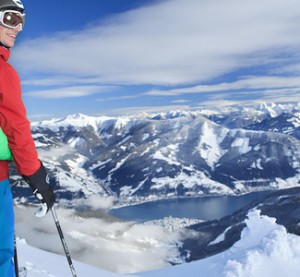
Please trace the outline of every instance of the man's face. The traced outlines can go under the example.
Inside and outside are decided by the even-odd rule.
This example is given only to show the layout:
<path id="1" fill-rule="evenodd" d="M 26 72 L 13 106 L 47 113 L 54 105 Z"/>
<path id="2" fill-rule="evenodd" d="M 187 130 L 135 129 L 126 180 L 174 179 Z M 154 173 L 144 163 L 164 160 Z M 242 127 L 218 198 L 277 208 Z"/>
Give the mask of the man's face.
<path id="1" fill-rule="evenodd" d="M 18 34 L 21 30 L 21 26 L 12 29 L 2 26 L 0 23 L 0 42 L 5 46 L 10 48 L 14 46 L 15 41 Z"/>

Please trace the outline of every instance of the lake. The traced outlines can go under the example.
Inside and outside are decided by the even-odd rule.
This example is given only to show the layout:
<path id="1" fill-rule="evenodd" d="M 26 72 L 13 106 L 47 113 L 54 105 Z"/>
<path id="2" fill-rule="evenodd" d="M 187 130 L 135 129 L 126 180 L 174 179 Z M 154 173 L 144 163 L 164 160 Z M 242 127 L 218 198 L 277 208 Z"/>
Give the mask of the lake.
<path id="1" fill-rule="evenodd" d="M 180 218 L 192 218 L 204 220 L 208 220 L 219 219 L 230 214 L 257 199 L 266 195 L 271 192 L 265 191 L 260 192 L 255 192 L 238 196 L 210 196 L 194 198 L 173 199 L 167 200 L 162 200 L 114 209 L 110 210 L 109 214 L 125 220 L 141 222 L 160 219 L 170 216 Z"/>

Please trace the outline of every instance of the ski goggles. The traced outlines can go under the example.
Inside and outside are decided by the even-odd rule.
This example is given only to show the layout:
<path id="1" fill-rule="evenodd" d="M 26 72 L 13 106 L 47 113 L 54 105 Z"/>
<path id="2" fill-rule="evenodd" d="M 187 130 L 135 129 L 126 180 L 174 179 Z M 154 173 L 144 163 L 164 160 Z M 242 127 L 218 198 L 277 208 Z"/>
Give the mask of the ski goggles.
<path id="1" fill-rule="evenodd" d="M 25 21 L 25 14 L 15 10 L 3 10 L 5 11 L 0 11 L 0 24 L 1 24 L 6 27 L 12 29 L 16 28 L 19 26 L 21 26 L 21 30 L 23 29 Z"/>

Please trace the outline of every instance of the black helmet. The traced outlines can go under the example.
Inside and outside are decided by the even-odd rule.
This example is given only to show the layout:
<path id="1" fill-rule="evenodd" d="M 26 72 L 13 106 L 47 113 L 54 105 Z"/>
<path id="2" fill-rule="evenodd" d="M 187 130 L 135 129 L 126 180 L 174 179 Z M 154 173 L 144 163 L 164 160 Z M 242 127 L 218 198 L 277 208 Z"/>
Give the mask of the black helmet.
<path id="1" fill-rule="evenodd" d="M 21 0 L 0 0 L 0 10 L 6 10 L 10 9 L 19 11 L 23 13 L 24 11 L 24 6 Z"/>

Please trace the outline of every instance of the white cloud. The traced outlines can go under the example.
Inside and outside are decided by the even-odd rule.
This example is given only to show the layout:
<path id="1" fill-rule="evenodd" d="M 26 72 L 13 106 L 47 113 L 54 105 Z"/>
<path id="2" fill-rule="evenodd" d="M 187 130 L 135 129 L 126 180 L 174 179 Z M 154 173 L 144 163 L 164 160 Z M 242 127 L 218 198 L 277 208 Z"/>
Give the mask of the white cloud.
<path id="1" fill-rule="evenodd" d="M 99 210 L 95 209 L 94 212 L 95 217 L 90 217 L 91 213 L 77 212 L 71 210 L 57 209 L 58 217 L 72 257 L 76 260 L 111 271 L 120 272 L 132 272 L 143 271 L 165 267 L 169 265 L 167 261 L 171 254 L 175 256 L 178 253 L 174 246 L 176 242 L 181 236 L 180 230 L 171 232 L 164 228 L 159 226 L 149 224 L 145 225 L 121 221 L 106 216 L 107 220 L 101 217 Z M 16 230 L 17 236 L 23 238 L 31 245 L 51 252 L 63 254 L 63 250 L 53 219 L 49 213 L 44 217 L 36 219 L 34 215 L 35 209 L 31 207 L 15 206 Z"/>
<path id="2" fill-rule="evenodd" d="M 181 104 L 179 103 L 183 104 L 181 103 L 187 103 L 191 101 L 183 99 L 177 99 L 179 100 L 174 100 L 170 102 L 172 103 L 174 103 Z"/>
<path id="3" fill-rule="evenodd" d="M 14 49 L 14 58 L 19 68 L 31 72 L 38 72 L 49 73 L 57 75 L 95 77 L 99 82 L 115 84 L 184 84 L 203 81 L 210 79 L 239 68 L 271 62 L 278 57 L 278 53 L 292 54 L 298 52 L 300 44 L 299 28 L 300 22 L 300 2 L 296 0 L 254 0 L 250 1 L 230 0 L 223 1 L 217 0 L 171 0 L 161 2 L 124 13 L 98 25 L 94 25 L 82 30 L 71 32 L 54 34 L 51 38 L 45 37 L 24 41 Z"/>
<path id="4" fill-rule="evenodd" d="M 96 101 L 101 101 L 99 102 L 108 101 L 121 100 L 128 99 L 132 99 L 141 97 L 144 94 L 137 94 L 135 95 L 126 95 L 122 96 L 110 97 L 105 97 L 96 99 Z"/>
<path id="5" fill-rule="evenodd" d="M 213 85 L 200 85 L 188 87 L 180 88 L 165 90 L 152 90 L 145 93 L 147 95 L 170 96 L 174 96 L 186 94 L 197 93 L 208 93 L 226 91 L 236 91 L 257 90 L 262 89 L 260 90 L 275 88 L 286 88 L 291 89 L 299 86 L 300 82 L 300 77 L 277 77 L 268 76 L 264 77 L 251 77 L 240 80 L 233 82 L 229 82 Z"/>
<path id="6" fill-rule="evenodd" d="M 62 87 L 53 89 L 43 90 L 32 91 L 25 94 L 25 95 L 30 97 L 45 98 L 50 98 L 54 99 L 61 98 L 80 97 L 98 93 L 103 92 L 109 92 L 115 89 L 115 87 L 111 86 L 70 86 L 68 87 Z"/>
<path id="7" fill-rule="evenodd" d="M 191 107 L 187 105 L 172 105 L 168 106 L 134 106 L 123 108 L 105 110 L 105 115 L 112 115 L 116 116 L 121 115 L 137 115 L 148 114 L 166 112 L 170 111 L 183 110 L 191 110 Z M 98 115 L 103 115 L 103 113 L 98 113 Z"/>
<path id="8" fill-rule="evenodd" d="M 105 197 L 100 197 L 96 195 L 91 195 L 85 200 L 85 204 L 92 208 L 93 210 L 106 209 L 104 210 L 112 208 L 113 205 L 115 200 L 116 200 L 113 196 Z"/>
<path id="9" fill-rule="evenodd" d="M 300 77 L 291 77 L 266 76 L 262 77 L 250 77 L 240 80 L 232 82 L 228 82 L 212 85 L 201 85 L 171 89 L 152 90 L 144 93 L 147 95 L 158 96 L 183 96 L 187 94 L 206 94 L 205 98 L 199 101 L 198 105 L 207 107 L 212 106 L 221 106 L 241 104 L 246 105 L 264 102 L 296 102 L 300 101 L 299 93 L 300 91 Z M 252 99 L 250 95 L 254 95 Z"/>

